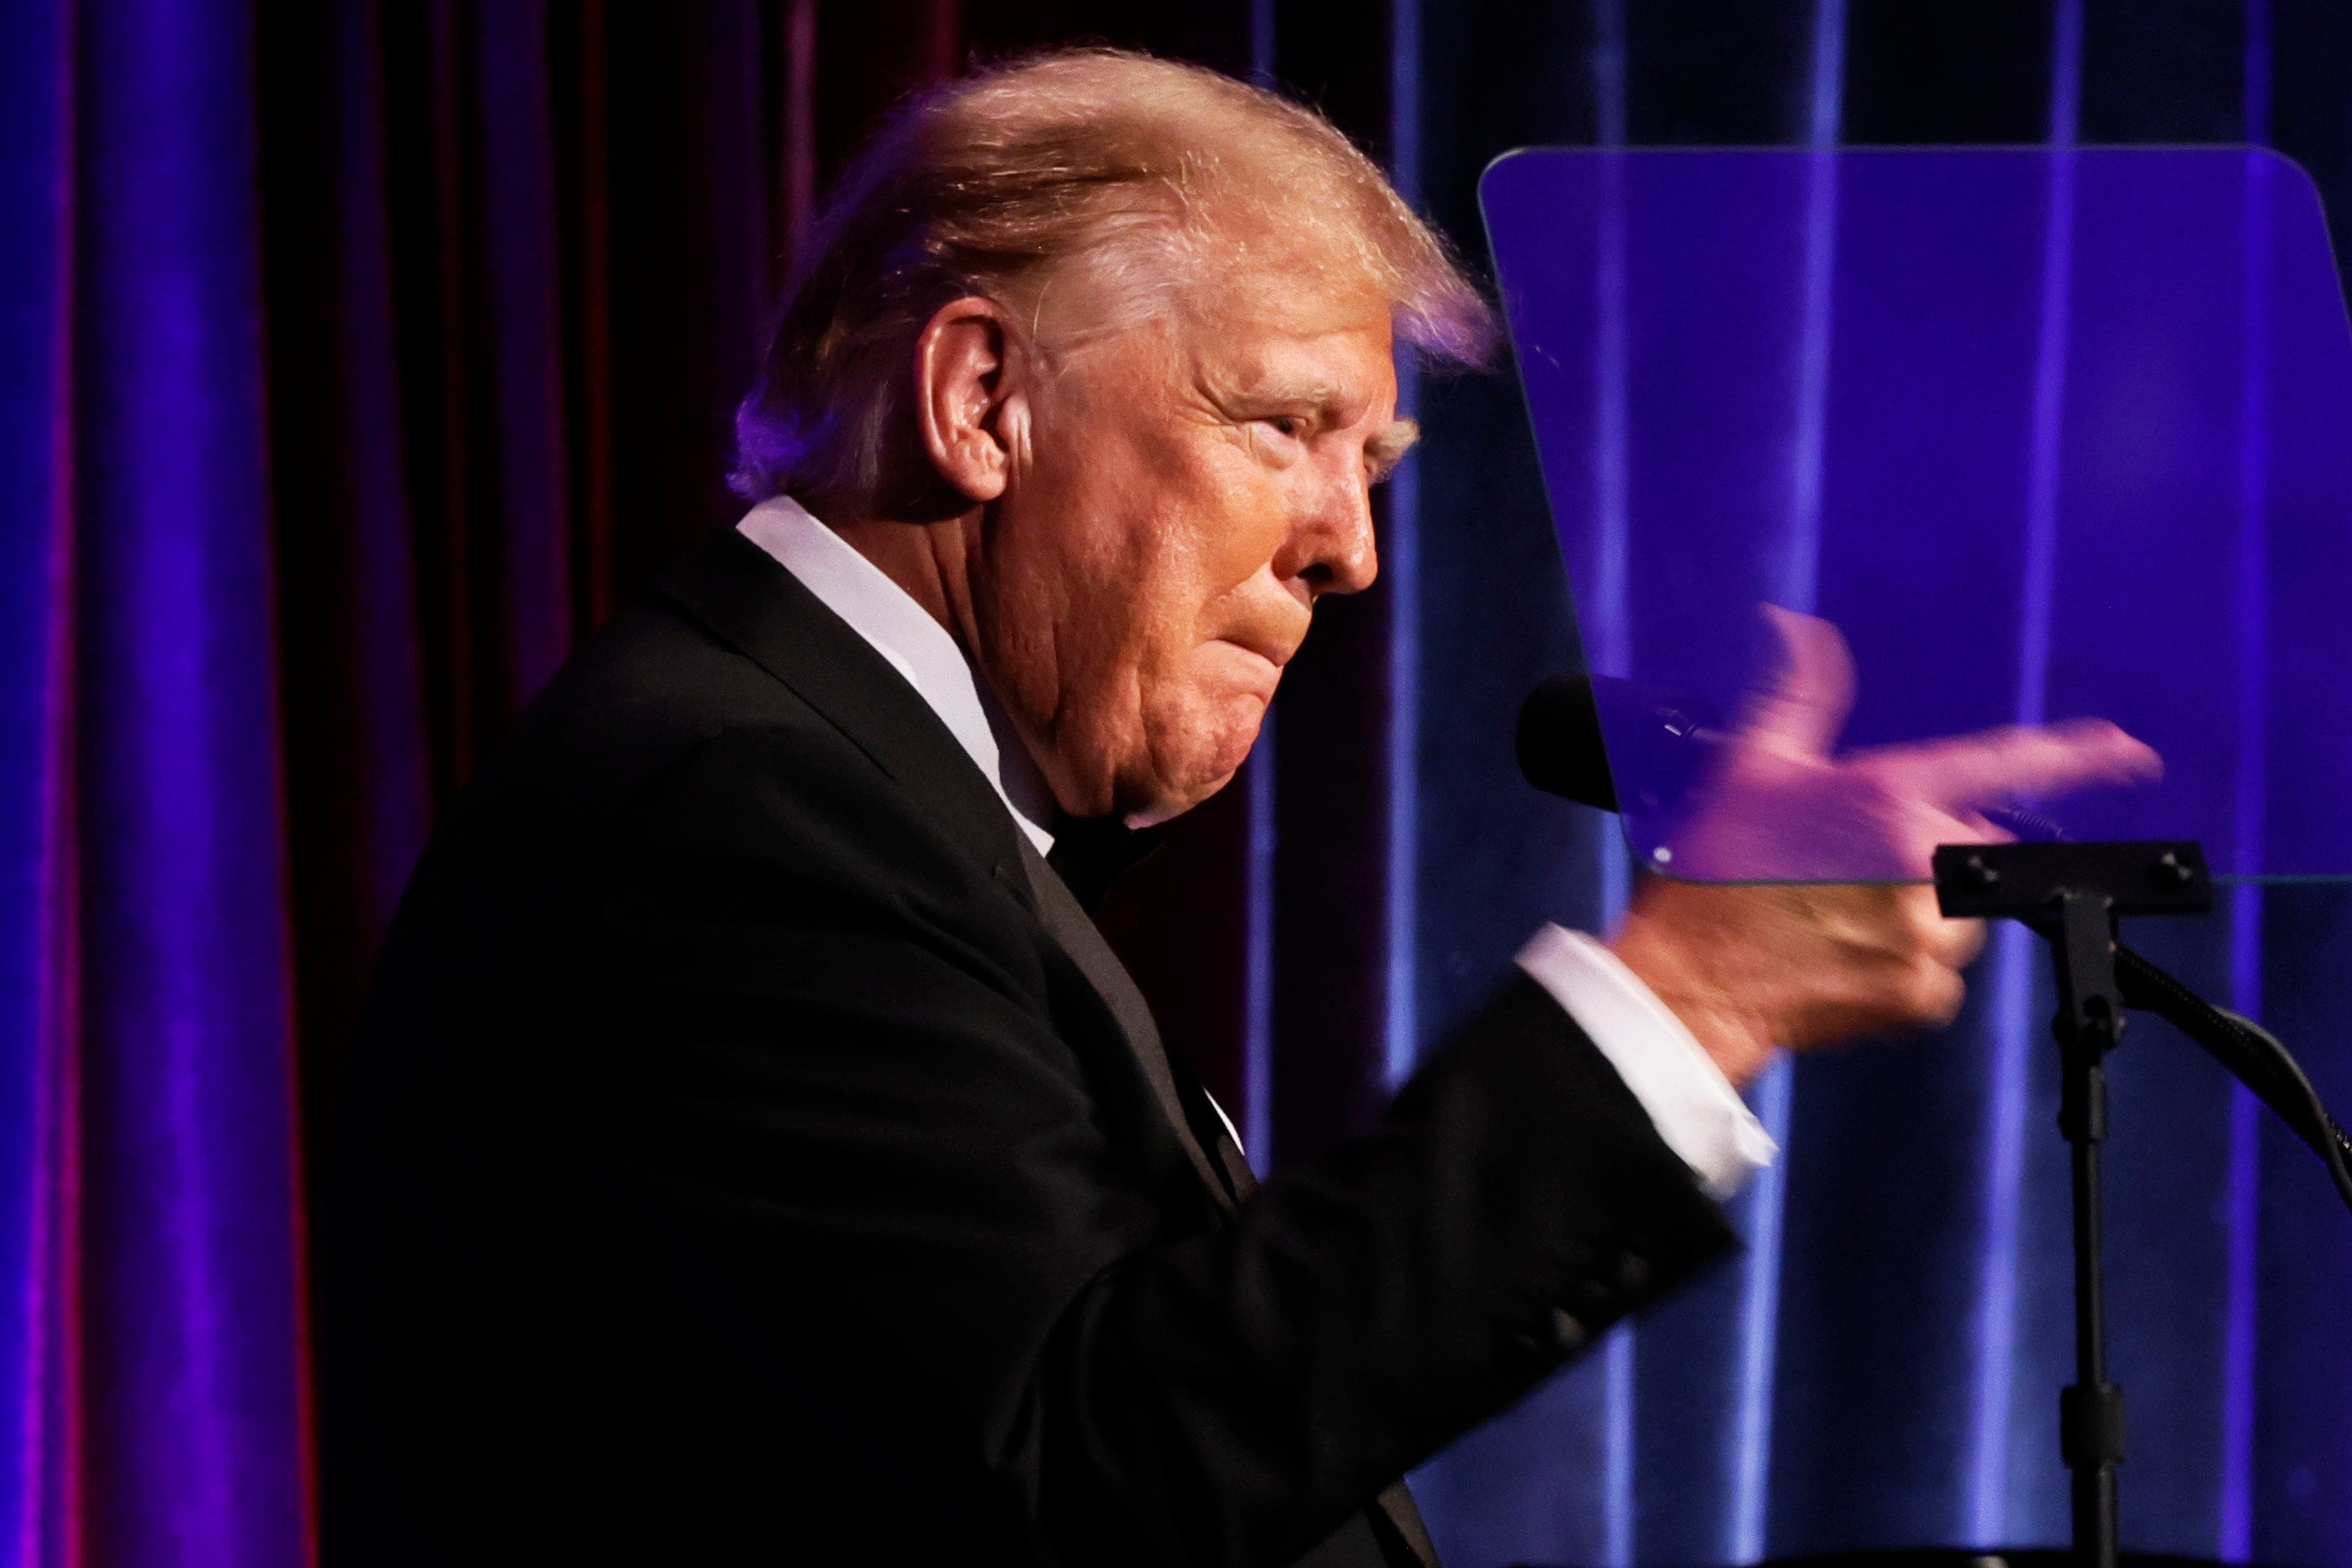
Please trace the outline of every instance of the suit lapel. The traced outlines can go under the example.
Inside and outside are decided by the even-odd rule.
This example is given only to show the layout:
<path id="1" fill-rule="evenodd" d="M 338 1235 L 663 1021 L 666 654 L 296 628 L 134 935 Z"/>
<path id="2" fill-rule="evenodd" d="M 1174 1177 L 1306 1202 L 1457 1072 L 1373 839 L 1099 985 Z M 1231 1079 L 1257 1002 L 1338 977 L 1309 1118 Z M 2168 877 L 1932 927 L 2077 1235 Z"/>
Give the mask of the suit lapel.
<path id="1" fill-rule="evenodd" d="M 996 791 L 931 707 L 880 653 L 761 547 L 730 528 L 711 536 L 656 580 L 656 588 L 707 630 L 793 690 L 919 802 L 925 814 L 1027 902 L 1014 849 L 1023 837 Z"/>
<path id="2" fill-rule="evenodd" d="M 1002 799 L 930 706 L 879 653 L 775 559 L 732 528 L 711 537 L 657 580 L 656 588 L 704 628 L 793 690 L 903 789 L 1039 920 L 1110 1013 L 1173 1136 L 1221 1210 L 1232 1212 L 1234 1199 L 1195 1135 L 1148 1005 L 1073 894 L 1017 827 Z"/>
<path id="3" fill-rule="evenodd" d="M 1202 1182 L 1223 1212 L 1233 1213 L 1235 1200 L 1193 1134 L 1170 1060 L 1144 998 L 1066 885 L 1024 838 L 1018 847 L 1043 924 L 1104 1001 L 1121 1028 L 1163 1113 Z"/>
<path id="4" fill-rule="evenodd" d="M 1167 1055 L 1146 1001 L 1070 889 L 1024 837 L 1017 845 L 1043 925 L 1102 998 L 1125 1033 L 1165 1117 L 1220 1210 L 1230 1216 L 1255 1189 L 1255 1179 L 1230 1138 L 1216 1137 L 1213 1156 L 1194 1134 L 1195 1120 L 1187 1113 L 1185 1089 L 1200 1094 L 1198 1085 L 1179 1082 L 1180 1067 Z M 1402 1479 L 1384 1489 L 1350 1531 L 1370 1530 L 1383 1558 L 1437 1568 L 1438 1559 L 1414 1500 Z M 1333 1542 L 1340 1561 L 1356 1562 L 1362 1558 L 1346 1530 Z M 1222 1176 L 1212 1157 L 1223 1166 Z"/>

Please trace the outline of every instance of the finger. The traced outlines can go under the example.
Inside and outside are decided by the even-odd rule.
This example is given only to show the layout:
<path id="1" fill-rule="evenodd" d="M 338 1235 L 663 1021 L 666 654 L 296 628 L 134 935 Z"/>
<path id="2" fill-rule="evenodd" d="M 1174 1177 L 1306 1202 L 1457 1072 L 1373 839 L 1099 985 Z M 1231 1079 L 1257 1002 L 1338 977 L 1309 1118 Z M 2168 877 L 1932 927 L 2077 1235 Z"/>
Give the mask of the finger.
<path id="1" fill-rule="evenodd" d="M 1925 958 L 1913 967 L 1906 990 L 1906 1021 L 1915 1026 L 1931 1030 L 1947 1027 L 1957 1019 L 1966 1000 L 1966 983 L 1957 969 Z"/>
<path id="2" fill-rule="evenodd" d="M 1958 816 L 2019 798 L 2043 798 L 2093 786 L 2147 783 L 2162 776 L 2161 759 L 2153 749 L 2105 720 L 2087 719 L 2041 727 L 2016 727 L 1911 746 L 1879 748 L 1851 759 L 1875 771 L 1899 792 L 1916 792 Z"/>
<path id="3" fill-rule="evenodd" d="M 1902 951 L 1952 968 L 1961 968 L 1973 959 L 1983 940 L 1981 921 L 1944 917 L 1935 887 L 1923 883 L 1910 883 L 1891 889 L 1894 919 L 1901 934 Z"/>
<path id="4" fill-rule="evenodd" d="M 1855 670 L 1844 639 L 1832 622 L 1765 603 L 1759 609 L 1777 644 L 1778 659 L 1774 670 L 1744 701 L 1738 728 L 1738 739 L 1807 757 L 1827 758 L 1834 746 L 1853 701 Z"/>
<path id="5" fill-rule="evenodd" d="M 1943 841 L 1958 842 L 2006 843 L 2016 841 L 2018 835 L 2011 828 L 1994 821 L 1983 813 L 1971 810 L 1959 812 L 1956 820 L 1960 823 L 1963 836 Z"/>

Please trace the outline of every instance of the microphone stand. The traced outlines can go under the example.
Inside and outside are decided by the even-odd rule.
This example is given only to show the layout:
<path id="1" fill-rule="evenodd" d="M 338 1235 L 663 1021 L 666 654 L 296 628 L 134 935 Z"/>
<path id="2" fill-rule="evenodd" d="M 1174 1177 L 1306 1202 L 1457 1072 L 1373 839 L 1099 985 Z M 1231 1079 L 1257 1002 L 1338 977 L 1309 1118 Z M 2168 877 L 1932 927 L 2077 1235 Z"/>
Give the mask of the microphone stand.
<path id="1" fill-rule="evenodd" d="M 2072 1475 L 2074 1546 L 2082 1568 L 2116 1568 L 2118 1522 L 2115 1469 L 2124 1455 L 2123 1393 L 2106 1377 L 2100 1156 L 2108 1126 L 2104 1058 L 2119 1044 L 2126 1020 L 2116 960 L 2118 918 L 2129 915 L 2193 915 L 2210 912 L 2212 888 L 2201 849 L 2195 843 L 2017 842 L 1937 848 L 1933 862 L 1939 905 L 1947 917 L 2015 918 L 2042 936 L 2052 947 L 2060 1004 L 2052 1027 L 2060 1048 L 2063 1075 L 2060 1127 L 2071 1149 L 2077 1381 L 2060 1394 L 2060 1448 Z"/>
<path id="2" fill-rule="evenodd" d="M 2116 1568 L 2117 1549 L 2116 1469 L 2125 1452 L 2122 1392 L 2106 1375 L 2103 1289 L 2100 1153 L 2108 1128 L 2104 1059 L 2121 1040 L 2126 1006 L 2153 1009 L 2180 1029 L 2262 1098 L 2326 1164 L 2339 1194 L 2352 1207 L 2352 1142 L 2331 1118 L 2286 1049 L 2256 1025 L 2212 1005 L 2119 943 L 2117 921 L 2126 915 L 2201 915 L 2212 907 L 2211 882 L 2201 847 L 2194 842 L 2026 842 L 1938 847 L 1932 861 L 1939 904 L 1946 916 L 2018 919 L 2044 938 L 2052 947 L 2059 1005 L 2053 1023 L 2063 1073 L 2059 1124 L 2071 1149 L 2077 1381 L 2060 1394 L 2061 1448 L 2072 1476 L 2074 1551 L 2082 1568 Z"/>

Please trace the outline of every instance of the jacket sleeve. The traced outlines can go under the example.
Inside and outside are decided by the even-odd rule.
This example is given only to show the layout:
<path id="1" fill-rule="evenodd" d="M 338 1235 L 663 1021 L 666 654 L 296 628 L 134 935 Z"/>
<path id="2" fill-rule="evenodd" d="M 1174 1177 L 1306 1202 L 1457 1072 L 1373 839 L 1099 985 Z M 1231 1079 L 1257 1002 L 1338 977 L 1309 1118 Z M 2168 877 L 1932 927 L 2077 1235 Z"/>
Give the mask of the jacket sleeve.
<path id="1" fill-rule="evenodd" d="M 1726 1224 L 1600 1054 L 1538 986 L 1516 975 L 1442 1043 L 1371 1134 L 1278 1171 L 1227 1227 L 1178 1226 L 1103 1109 L 1100 1065 L 1058 1031 L 1034 929 L 1014 894 L 935 831 L 848 747 L 793 731 L 735 731 L 703 745 L 635 802 L 607 849 L 593 887 L 593 961 L 613 1005 L 589 1073 L 583 1135 L 604 1178 L 685 1240 L 700 1281 L 735 1298 L 745 1376 L 790 1364 L 796 1404 L 777 1418 L 858 1422 L 889 1411 L 889 1452 L 934 1509 L 1038 1562 L 1224 1564 L 1287 1563 L 1449 1438 L 1507 1406 L 1614 1320 L 1668 1289 L 1730 1242 Z"/>

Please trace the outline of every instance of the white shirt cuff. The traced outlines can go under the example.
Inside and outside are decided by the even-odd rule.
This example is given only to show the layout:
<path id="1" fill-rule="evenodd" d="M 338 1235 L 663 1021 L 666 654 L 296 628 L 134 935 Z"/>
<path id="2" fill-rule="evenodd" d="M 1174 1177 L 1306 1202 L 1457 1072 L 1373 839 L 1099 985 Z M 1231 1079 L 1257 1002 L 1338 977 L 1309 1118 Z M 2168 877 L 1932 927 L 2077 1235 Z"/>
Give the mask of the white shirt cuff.
<path id="1" fill-rule="evenodd" d="M 1710 1197 L 1722 1202 L 1736 1195 L 1754 1174 L 1772 1164 L 1779 1147 L 1689 1030 L 1612 951 L 1586 935 L 1548 924 L 1534 935 L 1517 955 L 1517 963 L 1567 1011 L 1614 1068 L 1646 1112 L 1664 1142 L 1688 1166 Z"/>

